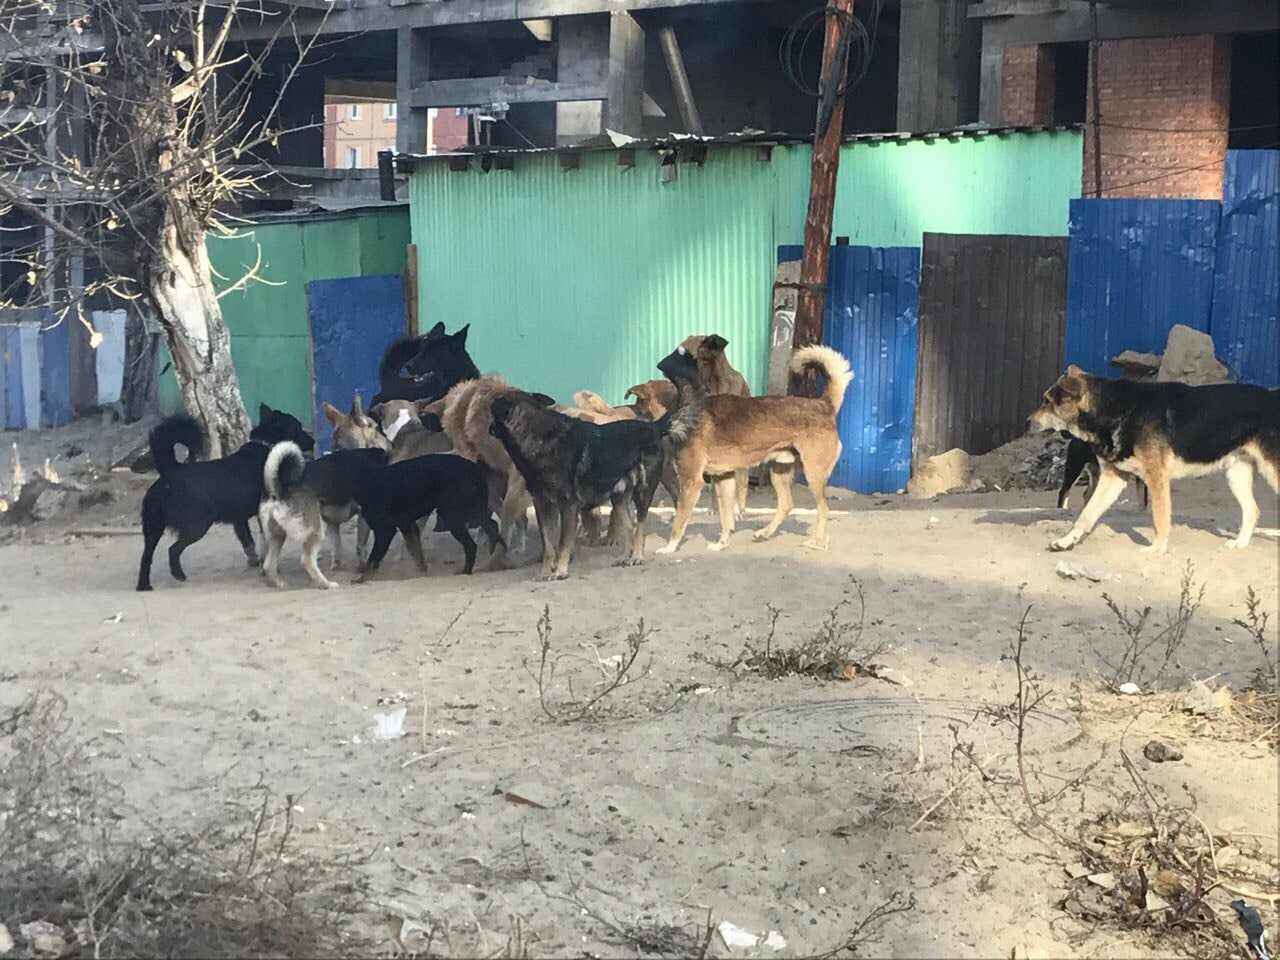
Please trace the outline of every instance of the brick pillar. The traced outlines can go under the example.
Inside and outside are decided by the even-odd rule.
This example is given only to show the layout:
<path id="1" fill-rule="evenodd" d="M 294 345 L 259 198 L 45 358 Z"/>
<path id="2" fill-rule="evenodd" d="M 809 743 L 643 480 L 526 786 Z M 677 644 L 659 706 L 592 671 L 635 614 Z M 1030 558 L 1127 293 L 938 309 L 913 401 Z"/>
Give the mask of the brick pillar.
<path id="1" fill-rule="evenodd" d="M 1231 37 L 1227 34 L 1101 41 L 1098 53 L 1103 196 L 1220 199 L 1228 134 Z M 1092 197 L 1094 190 L 1094 150 L 1092 124 L 1087 121 L 1083 169 L 1083 196 Z M 1094 116 L 1091 76 L 1087 119 Z"/>
<path id="2" fill-rule="evenodd" d="M 1001 96 L 1001 123 L 1008 126 L 1048 124 L 1053 122 L 1055 83 L 1054 61 L 1051 48 L 1047 45 L 1020 45 L 1007 47 L 1003 50 L 1003 62 Z"/>

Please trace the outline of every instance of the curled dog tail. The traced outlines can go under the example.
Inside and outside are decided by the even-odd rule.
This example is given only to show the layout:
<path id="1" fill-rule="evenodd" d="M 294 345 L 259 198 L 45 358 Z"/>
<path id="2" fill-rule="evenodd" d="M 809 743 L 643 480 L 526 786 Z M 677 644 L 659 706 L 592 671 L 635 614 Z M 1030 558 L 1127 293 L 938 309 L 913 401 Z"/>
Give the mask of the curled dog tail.
<path id="1" fill-rule="evenodd" d="M 287 499 L 290 493 L 300 482 L 306 464 L 301 449 L 294 442 L 286 441 L 273 445 L 264 464 L 264 488 L 268 499 Z"/>
<path id="2" fill-rule="evenodd" d="M 163 476 L 173 471 L 178 465 L 175 450 L 176 445 L 183 445 L 188 451 L 188 462 L 192 462 L 203 457 L 205 452 L 205 437 L 200 425 L 190 416 L 184 414 L 169 417 L 153 428 L 149 435 L 149 446 L 152 457 L 159 473 Z"/>
<path id="3" fill-rule="evenodd" d="M 697 379 L 691 383 L 679 385 L 677 399 L 673 408 L 668 408 L 655 423 L 660 436 L 669 437 L 678 446 L 682 445 L 690 438 L 705 407 L 706 393 Z"/>
<path id="4" fill-rule="evenodd" d="M 832 409 L 833 414 L 840 411 L 848 385 L 854 377 L 848 362 L 841 354 L 829 347 L 821 345 L 809 345 L 796 350 L 791 360 L 790 368 L 793 373 L 799 373 L 810 367 L 815 367 L 823 373 L 828 381 L 821 398 L 827 400 Z"/>

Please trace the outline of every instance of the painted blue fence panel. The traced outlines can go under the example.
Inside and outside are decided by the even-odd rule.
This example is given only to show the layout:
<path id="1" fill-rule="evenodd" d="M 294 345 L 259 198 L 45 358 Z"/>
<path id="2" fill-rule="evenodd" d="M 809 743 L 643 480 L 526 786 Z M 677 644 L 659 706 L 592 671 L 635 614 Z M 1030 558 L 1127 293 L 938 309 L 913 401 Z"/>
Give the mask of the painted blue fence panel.
<path id="1" fill-rule="evenodd" d="M 326 400 L 345 412 L 354 393 L 359 392 L 366 405 L 378 390 L 377 369 L 387 344 L 404 333 L 405 308 L 402 281 L 398 274 L 311 281 L 307 283 L 308 309 L 313 354 L 314 396 L 317 450 L 327 450 L 332 440 L 332 428 L 318 406 Z"/>
<path id="2" fill-rule="evenodd" d="M 60 426 L 70 422 L 72 414 L 70 392 L 70 350 L 68 322 L 77 321 L 64 319 L 59 321 L 49 316 L 40 333 L 41 415 L 41 426 Z"/>
<path id="3" fill-rule="evenodd" d="M 842 450 L 830 482 L 860 493 L 892 492 L 904 487 L 909 479 L 914 416 L 920 264 L 921 250 L 913 247 L 876 248 L 863 246 L 840 245 L 832 247 L 824 319 L 823 342 L 839 351 L 850 363 L 855 375 L 837 419 Z M 801 248 L 796 246 L 780 247 L 780 261 L 799 259 Z"/>
<path id="4" fill-rule="evenodd" d="M 1271 387 L 1280 382 L 1280 180 L 1280 150 L 1236 150 L 1227 152 L 1222 209 L 1214 277 L 1210 330 L 1218 355 L 1243 381 Z"/>
<path id="5" fill-rule="evenodd" d="M 1078 199 L 1070 203 L 1065 360 L 1099 376 L 1116 375 L 1109 359 L 1126 349 L 1162 353 L 1170 329 L 1177 323 L 1207 332 L 1209 327 L 1220 204 L 1214 200 Z"/>

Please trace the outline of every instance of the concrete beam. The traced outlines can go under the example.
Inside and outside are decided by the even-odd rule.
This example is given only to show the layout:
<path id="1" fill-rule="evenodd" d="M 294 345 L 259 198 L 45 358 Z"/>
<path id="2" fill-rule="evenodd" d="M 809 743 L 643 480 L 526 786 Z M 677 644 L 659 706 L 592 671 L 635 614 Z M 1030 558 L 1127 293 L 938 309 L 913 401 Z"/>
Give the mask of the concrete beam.
<path id="1" fill-rule="evenodd" d="M 503 76 L 431 81 L 419 85 L 413 89 L 410 100 L 414 107 L 448 107 L 481 105 L 493 103 L 527 103 L 606 100 L 606 84 L 598 82 L 558 82 L 531 78 L 524 82 L 514 82 Z"/>
<path id="2" fill-rule="evenodd" d="M 980 82 L 978 62 L 983 27 L 968 18 L 966 0 L 902 0 L 900 9 L 897 128 L 903 131 L 919 131 L 954 127 L 973 121 L 978 115 Z"/>
<path id="3" fill-rule="evenodd" d="M 396 101 L 397 97 L 396 83 L 392 82 L 342 79 L 326 79 L 325 84 L 325 96 L 349 102 L 379 102 Z"/>
<path id="4" fill-rule="evenodd" d="M 382 3 L 336 9 L 326 15 L 299 9 L 294 16 L 295 27 L 302 35 L 321 34 L 362 33 L 406 27 L 424 28 L 508 21 L 558 18 L 567 15 L 565 0 L 451 0 L 401 5 Z M 763 2 L 761 0 L 576 0 L 572 5 L 572 15 L 582 15 L 678 8 L 696 3 L 702 6 Z M 279 17 L 260 17 L 256 22 L 253 14 L 242 10 L 237 13 L 238 25 L 231 30 L 230 38 L 239 40 L 266 39 L 280 32 Z"/>
<path id="5" fill-rule="evenodd" d="M 1273 0 L 1216 0 L 1212 4 L 1186 1 L 1121 7 L 1100 3 L 1097 10 L 1099 36 L 1104 39 L 1122 39 L 1142 37 L 1231 33 L 1280 29 L 1280 5 Z M 981 12 L 995 0 L 971 7 L 970 17 L 983 19 L 985 45 L 988 30 L 997 31 L 993 39 L 1004 45 L 1087 41 L 1092 37 L 1088 4 L 1076 3 L 1063 11 L 1014 16 Z"/>

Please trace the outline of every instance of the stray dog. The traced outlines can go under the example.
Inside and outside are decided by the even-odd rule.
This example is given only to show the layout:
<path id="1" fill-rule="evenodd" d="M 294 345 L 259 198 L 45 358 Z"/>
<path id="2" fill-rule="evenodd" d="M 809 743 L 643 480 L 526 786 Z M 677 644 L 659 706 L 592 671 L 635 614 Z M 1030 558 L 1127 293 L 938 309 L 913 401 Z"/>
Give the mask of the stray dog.
<path id="1" fill-rule="evenodd" d="M 336 451 L 356 449 L 375 448 L 389 451 L 393 448 L 390 440 L 386 437 L 376 421 L 362 411 L 360 398 L 357 393 L 353 398 L 349 412 L 345 415 L 328 402 L 320 404 L 323 414 L 333 428 L 331 450 Z"/>
<path id="2" fill-rule="evenodd" d="M 437 323 L 426 334 L 413 338 L 401 338 L 388 346 L 379 365 L 379 392 L 371 402 L 371 407 L 392 399 L 419 400 L 435 400 L 441 398 L 457 383 L 480 376 L 479 371 L 466 350 L 466 341 L 469 325 L 452 334 L 446 334 L 443 323 Z"/>
<path id="3" fill-rule="evenodd" d="M 654 420 L 640 405 L 625 405 L 614 407 L 605 402 L 599 395 L 587 390 L 581 390 L 574 394 L 574 407 L 568 408 L 555 407 L 559 412 L 595 423 L 602 423 L 633 419 Z"/>
<path id="4" fill-rule="evenodd" d="M 598 425 L 548 410 L 529 397 L 509 391 L 491 400 L 492 434 L 504 447 L 521 476 L 533 500 L 543 544 L 542 580 L 566 580 L 580 514 L 611 500 L 614 518 L 622 517 L 629 499 L 635 512 L 630 553 L 618 565 L 633 565 L 643 563 L 644 525 L 665 457 L 661 440 L 668 435 L 679 445 L 697 421 L 699 403 L 680 404 L 657 422 L 624 419 Z"/>
<path id="5" fill-rule="evenodd" d="M 766 462 L 778 501 L 773 519 L 753 537 L 758 541 L 771 537 L 793 508 L 792 491 L 794 465 L 798 457 L 817 504 L 817 521 L 806 546 L 825 549 L 828 509 L 824 487 L 841 449 L 835 420 L 853 375 L 845 358 L 827 346 L 811 345 L 795 351 L 790 364 L 793 374 L 815 366 L 826 376 L 827 382 L 822 397 L 744 397 L 728 395 L 708 396 L 699 421 L 675 457 L 679 494 L 670 540 L 658 553 L 672 553 L 679 547 L 702 487 L 704 474 L 712 474 L 721 528 L 720 539 L 709 548 L 724 550 L 732 530 L 732 479 L 724 475 Z M 682 347 L 662 361 L 658 368 L 678 385 L 701 384 L 696 359 Z"/>
<path id="6" fill-rule="evenodd" d="M 176 531 L 177 539 L 169 548 L 169 568 L 174 580 L 186 581 L 180 558 L 186 548 L 203 538 L 214 523 L 231 524 L 251 567 L 259 562 L 248 520 L 256 516 L 263 492 L 263 468 L 272 444 L 289 440 L 305 451 L 314 450 L 314 440 L 295 417 L 261 404 L 258 425 L 253 428 L 245 445 L 229 456 L 210 461 L 198 461 L 205 448 L 205 438 L 197 421 L 183 414 L 165 419 L 148 436 L 151 455 L 160 475 L 144 495 L 141 511 L 144 544 L 136 590 L 151 591 L 150 572 L 154 553 L 166 529 Z M 188 450 L 187 463 L 178 463 L 174 447 L 180 444 Z"/>
<path id="7" fill-rule="evenodd" d="M 422 421 L 421 417 L 429 401 L 390 400 L 370 408 L 370 415 L 377 418 L 381 426 L 381 434 L 390 445 L 390 462 L 394 463 L 428 454 L 447 453 L 453 451 L 453 442 L 443 430 L 431 430 Z"/>
<path id="8" fill-rule="evenodd" d="M 323 587 L 337 586 L 324 578 L 313 560 L 324 530 L 326 509 L 349 510 L 357 507 L 374 534 L 374 546 L 358 583 L 374 577 L 397 531 L 421 571 L 426 572 L 428 564 L 422 551 L 419 521 L 435 512 L 437 531 L 448 531 L 463 547 L 465 558 L 462 574 L 472 574 L 478 548 L 468 529 L 479 526 L 489 540 L 491 554 L 502 541 L 490 511 L 484 478 L 478 465 L 454 455 L 430 455 L 387 465 L 384 450 L 340 451 L 306 466 L 296 445 L 285 443 L 274 447 L 263 470 L 268 497 L 260 510 L 270 543 L 264 569 L 272 585 L 280 586 L 277 570 L 279 550 L 290 532 L 303 540 L 304 564 L 313 580 Z"/>
<path id="9" fill-rule="evenodd" d="M 1087 483 L 1084 499 L 1085 504 L 1092 497 L 1098 481 L 1100 469 L 1097 458 L 1088 444 L 1081 440 L 1071 437 L 1066 450 L 1064 473 L 1064 478 L 1058 496 L 1058 509 L 1068 508 L 1071 491 L 1082 474 L 1087 472 Z M 1150 501 L 1148 490 L 1143 482 L 1134 477 L 1134 481 L 1141 489 L 1144 509 Z"/>
<path id="10" fill-rule="evenodd" d="M 653 380 L 630 387 L 625 396 L 636 398 L 635 408 L 642 412 L 647 419 L 656 421 L 675 403 L 677 395 L 676 387 L 667 380 Z"/>
<path id="11" fill-rule="evenodd" d="M 340 564 L 340 541 L 338 527 L 356 512 L 360 485 L 368 472 L 386 465 L 388 457 L 386 450 L 375 448 L 354 448 L 339 450 L 307 464 L 296 445 L 285 442 L 275 445 L 269 452 L 263 469 L 264 497 L 258 511 L 258 518 L 264 532 L 264 576 L 273 587 L 284 587 L 278 573 L 280 551 L 287 537 L 293 536 L 301 540 L 303 567 L 317 586 L 328 589 L 338 588 L 339 584 L 326 578 L 317 564 L 318 551 L 327 531 L 334 542 L 334 568 Z"/>
<path id="12" fill-rule="evenodd" d="M 1046 391 L 1042 405 L 1029 417 L 1031 426 L 1041 431 L 1064 430 L 1088 444 L 1101 465 L 1098 486 L 1068 534 L 1049 544 L 1052 551 L 1069 550 L 1087 535 L 1125 487 L 1125 473 L 1138 477 L 1149 488 L 1155 536 L 1151 544 L 1141 549 L 1145 553 L 1167 553 L 1171 524 L 1171 480 L 1224 472 L 1242 511 L 1240 531 L 1226 546 L 1241 549 L 1249 544 L 1260 514 L 1253 492 L 1254 473 L 1259 471 L 1273 489 L 1280 493 L 1280 393 L 1257 386 L 1227 383 L 1192 387 L 1174 382 L 1141 382 L 1093 377 L 1074 365 Z"/>

